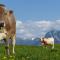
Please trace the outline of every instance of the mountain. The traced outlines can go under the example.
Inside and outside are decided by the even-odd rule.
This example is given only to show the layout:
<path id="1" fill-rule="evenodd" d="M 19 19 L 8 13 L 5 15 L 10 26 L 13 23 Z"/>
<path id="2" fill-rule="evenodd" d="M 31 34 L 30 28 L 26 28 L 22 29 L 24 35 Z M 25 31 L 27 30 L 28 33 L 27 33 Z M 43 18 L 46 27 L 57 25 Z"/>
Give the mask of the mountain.
<path id="1" fill-rule="evenodd" d="M 41 38 L 26 38 L 28 39 L 20 38 L 16 38 L 16 44 L 21 45 L 34 45 L 39 46 L 41 44 L 40 39 Z M 52 30 L 48 32 L 45 34 L 45 36 L 46 38 L 51 37 L 53 37 L 55 42 L 56 43 L 60 43 L 60 31 L 56 30 Z"/>
<path id="2" fill-rule="evenodd" d="M 48 32 L 47 32 L 45 36 L 46 38 L 51 37 L 53 37 L 55 42 L 56 43 L 60 43 L 60 31 L 56 30 L 52 30 Z"/>
<path id="3" fill-rule="evenodd" d="M 17 38 L 16 40 L 16 44 L 21 45 L 36 45 L 36 46 L 40 45 L 40 41 L 39 43 L 40 39 L 38 38 L 34 38 L 34 40 L 30 39 L 29 39 Z"/>

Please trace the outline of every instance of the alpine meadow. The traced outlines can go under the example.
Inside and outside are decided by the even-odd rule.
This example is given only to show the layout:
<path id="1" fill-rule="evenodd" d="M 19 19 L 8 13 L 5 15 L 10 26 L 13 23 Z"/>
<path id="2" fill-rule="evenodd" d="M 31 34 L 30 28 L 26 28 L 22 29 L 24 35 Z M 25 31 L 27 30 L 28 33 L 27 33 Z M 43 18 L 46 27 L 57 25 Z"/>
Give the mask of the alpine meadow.
<path id="1" fill-rule="evenodd" d="M 0 60 L 60 60 L 60 44 L 55 44 L 55 47 L 52 51 L 52 49 L 40 46 L 26 46 L 20 45 L 16 45 L 15 50 L 16 54 L 14 55 L 13 56 L 13 57 L 2 58 L 6 55 L 4 53 L 5 49 L 4 51 L 4 45 L 0 45 Z"/>

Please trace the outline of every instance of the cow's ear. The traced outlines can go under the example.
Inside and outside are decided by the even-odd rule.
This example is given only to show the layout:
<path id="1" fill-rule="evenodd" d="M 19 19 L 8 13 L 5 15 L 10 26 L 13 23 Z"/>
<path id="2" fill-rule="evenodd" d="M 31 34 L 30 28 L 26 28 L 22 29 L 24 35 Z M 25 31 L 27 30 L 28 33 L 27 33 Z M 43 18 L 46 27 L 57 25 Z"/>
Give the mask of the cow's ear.
<path id="1" fill-rule="evenodd" d="M 4 10 L 1 6 L 0 9 L 0 14 L 3 14 Z"/>
<path id="2" fill-rule="evenodd" d="M 10 10 L 9 13 L 12 14 L 13 12 L 14 11 Z"/>
<path id="3" fill-rule="evenodd" d="M 13 13 L 13 11 L 11 10 L 9 10 L 9 15 L 12 15 Z"/>

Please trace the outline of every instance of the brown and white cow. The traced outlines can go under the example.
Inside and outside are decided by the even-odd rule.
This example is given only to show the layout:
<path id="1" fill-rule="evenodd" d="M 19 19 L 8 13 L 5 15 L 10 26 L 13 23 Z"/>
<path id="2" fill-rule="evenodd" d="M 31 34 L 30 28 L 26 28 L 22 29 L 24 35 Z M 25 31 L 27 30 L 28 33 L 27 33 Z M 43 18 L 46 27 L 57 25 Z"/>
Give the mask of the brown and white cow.
<path id="1" fill-rule="evenodd" d="M 10 50 L 11 50 L 13 54 L 15 53 L 14 48 L 15 48 L 15 44 L 16 34 L 16 24 L 15 17 L 12 10 L 10 10 L 6 9 L 5 5 L 1 4 L 0 5 L 0 40 L 4 40 L 5 44 L 5 47 L 7 55 L 10 55 Z M 10 43 L 9 40 L 11 40 L 11 44 L 12 48 L 10 49 L 9 47 Z"/>
<path id="2" fill-rule="evenodd" d="M 52 37 L 49 38 L 41 38 L 41 41 L 42 45 L 47 46 L 45 47 L 50 46 L 51 46 L 53 50 L 54 46 L 54 38 Z"/>

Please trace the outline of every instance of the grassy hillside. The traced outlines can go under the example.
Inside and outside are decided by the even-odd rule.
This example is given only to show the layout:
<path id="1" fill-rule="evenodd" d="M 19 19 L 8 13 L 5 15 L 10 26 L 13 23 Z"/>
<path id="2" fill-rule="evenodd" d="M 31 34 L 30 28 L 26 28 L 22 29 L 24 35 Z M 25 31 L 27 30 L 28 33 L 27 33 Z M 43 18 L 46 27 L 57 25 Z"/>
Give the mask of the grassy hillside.
<path id="1" fill-rule="evenodd" d="M 15 49 L 16 53 L 14 57 L 12 58 L 3 59 L 4 55 L 5 57 L 4 51 L 4 49 L 5 51 L 4 46 L 0 45 L 0 60 L 60 60 L 60 44 L 55 44 L 55 48 L 56 49 L 52 50 L 49 48 L 45 48 L 44 46 L 44 48 L 40 46 L 16 46 Z"/>

